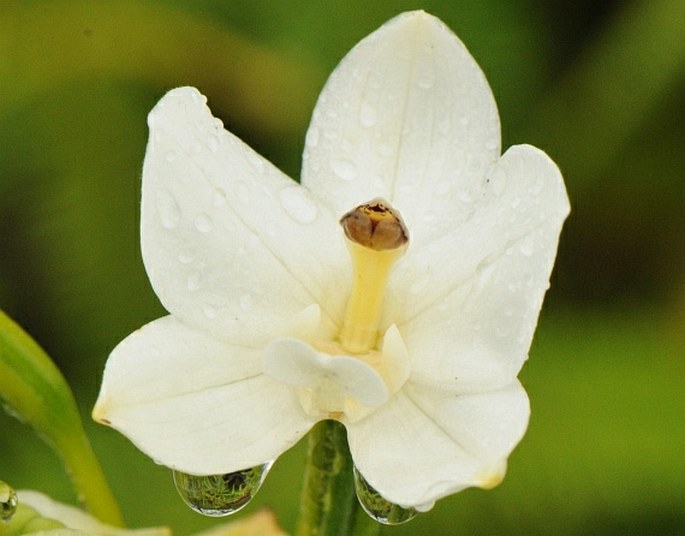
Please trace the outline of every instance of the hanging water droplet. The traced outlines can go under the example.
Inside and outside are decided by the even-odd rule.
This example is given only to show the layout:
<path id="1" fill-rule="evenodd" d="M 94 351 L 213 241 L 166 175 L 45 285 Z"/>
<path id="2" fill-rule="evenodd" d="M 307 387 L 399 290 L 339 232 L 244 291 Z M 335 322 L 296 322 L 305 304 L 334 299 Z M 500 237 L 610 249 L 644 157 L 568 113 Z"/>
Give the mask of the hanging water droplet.
<path id="1" fill-rule="evenodd" d="M 357 174 L 357 169 L 355 165 L 352 161 L 345 159 L 336 159 L 331 162 L 331 167 L 334 173 L 340 178 L 344 180 L 350 181 L 356 178 Z"/>
<path id="2" fill-rule="evenodd" d="M 161 224 L 167 229 L 173 229 L 179 225 L 181 218 L 181 210 L 172 194 L 166 190 L 158 190 L 155 195 L 156 205 Z"/>
<path id="3" fill-rule="evenodd" d="M 270 469 L 273 462 L 268 463 L 251 468 L 227 474 L 204 476 L 195 476 L 176 471 L 172 471 L 176 489 L 183 500 L 190 508 L 201 514 L 212 517 L 228 516 L 239 511 L 249 503 L 260 488 Z"/>
<path id="4" fill-rule="evenodd" d="M 14 489 L 4 481 L 0 481 L 0 521 L 9 521 L 16 511 L 18 503 L 17 495 Z"/>
<path id="5" fill-rule="evenodd" d="M 363 477 L 355 467 L 354 470 L 354 478 L 355 488 L 358 500 L 364 510 L 370 517 L 379 522 L 386 525 L 397 525 L 405 523 L 411 520 L 417 515 L 417 511 L 413 508 L 403 508 L 384 499 Z"/>

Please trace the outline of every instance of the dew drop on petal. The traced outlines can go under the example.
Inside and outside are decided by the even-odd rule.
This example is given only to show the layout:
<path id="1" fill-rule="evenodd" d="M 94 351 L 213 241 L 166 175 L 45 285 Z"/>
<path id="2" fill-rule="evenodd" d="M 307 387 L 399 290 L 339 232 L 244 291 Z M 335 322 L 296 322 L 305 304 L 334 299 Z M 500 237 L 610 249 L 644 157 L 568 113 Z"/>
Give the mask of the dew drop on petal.
<path id="1" fill-rule="evenodd" d="M 428 89 L 432 87 L 433 85 L 433 80 L 430 78 L 426 77 L 422 77 L 418 79 L 417 84 L 419 88 L 424 89 Z"/>
<path id="2" fill-rule="evenodd" d="M 166 190 L 158 190 L 155 196 L 156 206 L 162 226 L 167 229 L 174 229 L 179 225 L 181 218 L 181 210 L 173 195 Z"/>
<path id="3" fill-rule="evenodd" d="M 193 250 L 190 248 L 184 248 L 179 251 L 178 256 L 178 261 L 184 264 L 189 264 L 194 261 L 195 257 Z"/>
<path id="4" fill-rule="evenodd" d="M 528 238 L 522 242 L 519 247 L 519 250 L 522 255 L 526 257 L 531 257 L 534 252 L 534 246 L 532 238 Z"/>
<path id="5" fill-rule="evenodd" d="M 14 489 L 4 481 L 0 481 L 0 521 L 9 521 L 16 511 L 18 503 L 17 495 Z"/>
<path id="6" fill-rule="evenodd" d="M 213 201 L 213 205 L 216 207 L 220 207 L 225 205 L 227 201 L 226 193 L 222 190 L 218 188 L 214 190 Z"/>
<path id="7" fill-rule="evenodd" d="M 217 311 L 215 307 L 207 304 L 203 306 L 203 312 L 206 318 L 211 320 L 217 317 Z"/>
<path id="8" fill-rule="evenodd" d="M 417 511 L 413 508 L 403 508 L 384 499 L 364 478 L 355 467 L 354 470 L 354 479 L 356 494 L 359 502 L 366 513 L 372 518 L 378 522 L 387 525 L 397 525 L 405 523 L 411 520 L 417 515 Z"/>
<path id="9" fill-rule="evenodd" d="M 210 135 L 207 139 L 207 148 L 212 152 L 217 152 L 219 148 L 220 144 L 220 141 L 217 135 Z"/>
<path id="10" fill-rule="evenodd" d="M 200 284 L 201 278 L 200 273 L 196 271 L 193 271 L 188 274 L 187 281 L 187 286 L 190 291 L 195 291 L 200 288 Z"/>
<path id="11" fill-rule="evenodd" d="M 313 222 L 316 218 L 318 211 L 317 206 L 308 193 L 304 188 L 297 186 L 287 186 L 280 191 L 279 196 L 282 207 L 291 218 L 296 222 L 302 224 L 307 224 Z"/>
<path id="12" fill-rule="evenodd" d="M 247 155 L 248 160 L 250 164 L 257 172 L 262 173 L 265 167 L 264 163 L 264 159 L 258 154 L 254 152 L 250 151 Z"/>
<path id="13" fill-rule="evenodd" d="M 492 173 L 489 178 L 490 185 L 494 194 L 498 196 L 504 192 L 506 185 L 506 176 L 505 172 L 501 169 L 495 169 Z"/>
<path id="14" fill-rule="evenodd" d="M 213 224 L 212 220 L 208 215 L 203 213 L 197 216 L 194 223 L 197 230 L 203 233 L 209 233 L 213 228 Z"/>
<path id="15" fill-rule="evenodd" d="M 331 162 L 331 168 L 336 175 L 340 178 L 347 181 L 351 181 L 356 178 L 358 173 L 357 169 L 355 165 L 351 160 L 345 159 L 336 159 Z"/>
<path id="16" fill-rule="evenodd" d="M 361 108 L 360 113 L 360 123 L 365 127 L 370 127 L 376 124 L 377 120 L 377 113 L 375 108 L 368 103 L 364 103 Z"/>
<path id="17" fill-rule="evenodd" d="M 245 311 L 251 309 L 252 305 L 252 299 L 251 295 L 247 294 L 245 294 L 240 297 L 239 302 L 241 308 Z"/>
<path id="18" fill-rule="evenodd" d="M 259 490 L 270 469 L 273 462 L 269 462 L 259 466 L 231 473 L 206 476 L 195 476 L 176 471 L 172 471 L 176 489 L 183 500 L 191 509 L 206 516 L 215 517 L 221 517 L 233 514 L 245 507 Z"/>
<path id="19" fill-rule="evenodd" d="M 311 126 L 307 132 L 306 137 L 306 145 L 310 147 L 315 147 L 318 145 L 320 138 L 320 133 L 318 128 Z"/>

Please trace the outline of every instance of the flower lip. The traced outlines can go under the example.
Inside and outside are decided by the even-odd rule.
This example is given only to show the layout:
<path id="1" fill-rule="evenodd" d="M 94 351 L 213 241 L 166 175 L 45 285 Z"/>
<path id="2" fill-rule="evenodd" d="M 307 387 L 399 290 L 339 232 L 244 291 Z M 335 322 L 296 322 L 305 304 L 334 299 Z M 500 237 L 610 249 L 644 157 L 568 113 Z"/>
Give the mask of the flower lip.
<path id="1" fill-rule="evenodd" d="M 409 239 L 408 231 L 398 211 L 383 199 L 377 198 L 370 202 L 360 205 L 343 215 L 340 221 L 347 238 L 353 242 L 374 250 L 379 251 L 396 249 L 407 244 Z"/>

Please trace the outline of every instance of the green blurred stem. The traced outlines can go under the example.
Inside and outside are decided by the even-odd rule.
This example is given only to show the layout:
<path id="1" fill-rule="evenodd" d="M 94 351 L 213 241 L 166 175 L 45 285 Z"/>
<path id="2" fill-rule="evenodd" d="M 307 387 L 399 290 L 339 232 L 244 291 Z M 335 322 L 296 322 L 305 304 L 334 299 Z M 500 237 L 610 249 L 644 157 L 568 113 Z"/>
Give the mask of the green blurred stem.
<path id="1" fill-rule="evenodd" d="M 0 310 L 0 395 L 8 410 L 22 421 L 30 425 L 53 449 L 62 460 L 80 500 L 91 513 L 105 523 L 123 527 L 123 519 L 97 459 L 86 436 L 74 397 L 65 379 L 49 357 L 37 343 L 4 313 Z"/>
<path id="2" fill-rule="evenodd" d="M 346 432 L 343 425 L 335 421 L 324 421 L 317 424 L 309 434 L 308 458 L 304 476 L 304 484 L 300 504 L 300 516 L 296 530 L 296 536 L 372 536 L 378 534 L 379 525 L 364 513 L 356 498 L 353 477 L 353 464 L 346 438 Z"/>

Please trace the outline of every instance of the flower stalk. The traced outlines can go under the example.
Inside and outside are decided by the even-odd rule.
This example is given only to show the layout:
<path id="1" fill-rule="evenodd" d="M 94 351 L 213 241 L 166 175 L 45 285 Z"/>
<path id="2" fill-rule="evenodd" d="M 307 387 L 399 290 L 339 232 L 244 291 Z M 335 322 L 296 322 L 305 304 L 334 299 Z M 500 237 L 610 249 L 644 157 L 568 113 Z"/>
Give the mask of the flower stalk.
<path id="1" fill-rule="evenodd" d="M 350 455 L 344 426 L 337 421 L 328 420 L 318 423 L 309 434 L 308 454 L 300 505 L 300 515 L 296 529 L 296 536 L 372 536 L 378 533 L 379 525 L 364 513 L 356 498 L 353 475 L 353 463 Z"/>

